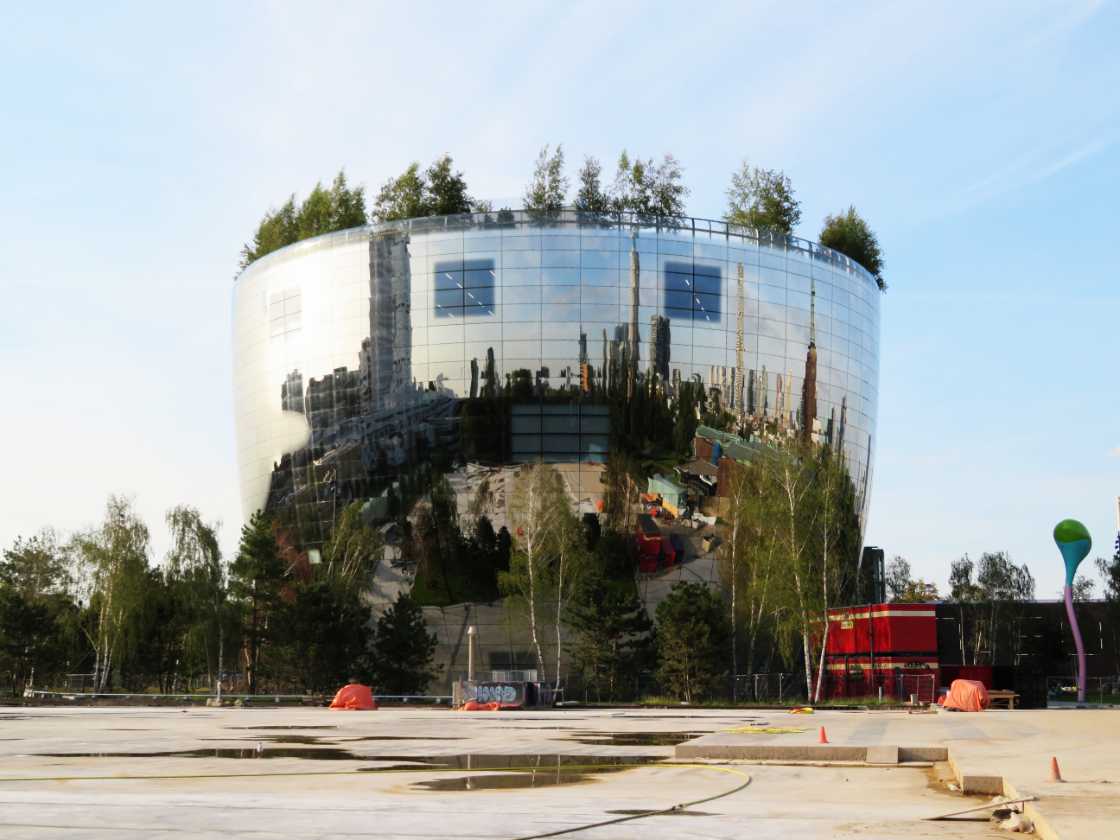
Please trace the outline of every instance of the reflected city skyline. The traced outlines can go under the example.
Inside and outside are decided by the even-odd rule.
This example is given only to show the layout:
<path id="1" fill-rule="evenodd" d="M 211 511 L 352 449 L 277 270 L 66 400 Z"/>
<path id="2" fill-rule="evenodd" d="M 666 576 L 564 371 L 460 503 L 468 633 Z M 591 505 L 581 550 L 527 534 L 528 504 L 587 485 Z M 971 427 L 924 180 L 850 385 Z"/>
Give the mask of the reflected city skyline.
<path id="1" fill-rule="evenodd" d="M 569 214 L 547 223 L 521 216 L 502 226 L 480 214 L 448 220 L 416 220 L 348 231 L 287 248 L 250 266 L 238 279 L 234 298 L 239 456 L 245 512 L 261 507 L 296 510 L 311 542 L 323 539 L 342 504 L 380 494 L 398 473 L 437 452 L 446 460 L 604 462 L 609 454 L 611 399 L 633 400 L 638 389 L 671 405 L 684 387 L 703 389 L 706 404 L 735 431 L 760 441 L 795 438 L 842 449 L 864 513 L 871 472 L 871 445 L 877 401 L 879 293 L 871 276 L 853 263 L 802 240 L 760 240 L 752 235 L 605 222 Z M 304 434 L 284 435 L 302 417 Z M 248 301 L 265 299 L 263 314 Z"/>

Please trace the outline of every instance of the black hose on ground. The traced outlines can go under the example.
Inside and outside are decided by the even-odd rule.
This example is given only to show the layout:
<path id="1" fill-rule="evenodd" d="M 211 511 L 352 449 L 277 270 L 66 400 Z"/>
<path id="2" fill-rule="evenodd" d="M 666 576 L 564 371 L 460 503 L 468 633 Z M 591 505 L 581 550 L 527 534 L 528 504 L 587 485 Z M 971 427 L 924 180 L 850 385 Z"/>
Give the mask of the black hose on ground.
<path id="1" fill-rule="evenodd" d="M 745 781 L 732 789 L 707 797 L 674 805 L 664 809 L 656 809 L 597 822 L 548 832 L 517 837 L 513 840 L 540 840 L 617 824 L 659 815 L 665 815 L 710 802 L 729 796 L 746 788 L 751 782 L 751 776 L 731 768 L 711 765 L 679 765 L 668 764 L 655 766 L 669 766 L 711 769 L 745 777 Z"/>

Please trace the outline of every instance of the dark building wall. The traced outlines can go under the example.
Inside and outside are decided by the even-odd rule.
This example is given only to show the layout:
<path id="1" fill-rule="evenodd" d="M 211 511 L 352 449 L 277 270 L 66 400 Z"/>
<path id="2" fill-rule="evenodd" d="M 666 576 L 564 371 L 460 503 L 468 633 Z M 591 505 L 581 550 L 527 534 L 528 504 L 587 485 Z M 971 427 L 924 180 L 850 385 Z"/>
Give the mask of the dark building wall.
<path id="1" fill-rule="evenodd" d="M 1076 672 L 1076 652 L 1064 604 L 1056 601 L 996 605 L 994 613 L 992 604 L 941 604 L 937 605 L 939 654 L 941 663 L 950 665 L 977 664 L 1019 668 L 1052 676 L 1073 676 Z M 1108 677 L 1120 674 L 1120 608 L 1106 602 L 1087 602 L 1074 605 L 1085 644 L 1088 677 Z M 962 622 L 965 652 L 962 657 Z M 980 642 L 978 655 L 976 641 L 979 636 Z M 995 628 L 994 636 L 989 632 L 991 627 Z"/>

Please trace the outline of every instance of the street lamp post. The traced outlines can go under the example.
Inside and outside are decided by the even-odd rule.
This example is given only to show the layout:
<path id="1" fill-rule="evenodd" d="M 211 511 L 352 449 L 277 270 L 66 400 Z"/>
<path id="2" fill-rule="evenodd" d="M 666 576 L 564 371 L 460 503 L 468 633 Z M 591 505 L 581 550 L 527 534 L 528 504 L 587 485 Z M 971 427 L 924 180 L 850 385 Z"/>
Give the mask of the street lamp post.
<path id="1" fill-rule="evenodd" d="M 467 627 L 468 645 L 468 682 L 474 682 L 474 653 L 475 637 L 477 633 L 475 625 L 471 625 Z"/>

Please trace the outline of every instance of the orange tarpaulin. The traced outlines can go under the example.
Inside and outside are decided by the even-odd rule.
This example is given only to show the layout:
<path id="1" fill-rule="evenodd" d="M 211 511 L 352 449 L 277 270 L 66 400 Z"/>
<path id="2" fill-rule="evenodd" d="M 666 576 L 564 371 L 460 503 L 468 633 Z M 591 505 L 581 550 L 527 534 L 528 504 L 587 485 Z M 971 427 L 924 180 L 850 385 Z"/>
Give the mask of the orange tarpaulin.
<path id="1" fill-rule="evenodd" d="M 334 710 L 374 710 L 378 708 L 372 696 L 371 687 L 359 684 L 352 683 L 341 687 L 336 694 L 330 706 Z"/>
<path id="2" fill-rule="evenodd" d="M 481 703 L 473 699 L 467 701 L 461 706 L 461 710 L 466 711 L 497 711 L 501 709 L 501 704 L 497 702 L 493 702 Z"/>
<path id="3" fill-rule="evenodd" d="M 952 683 L 943 703 L 944 709 L 951 710 L 977 712 L 988 708 L 991 704 L 987 689 L 982 682 L 972 680 L 956 679 Z"/>

